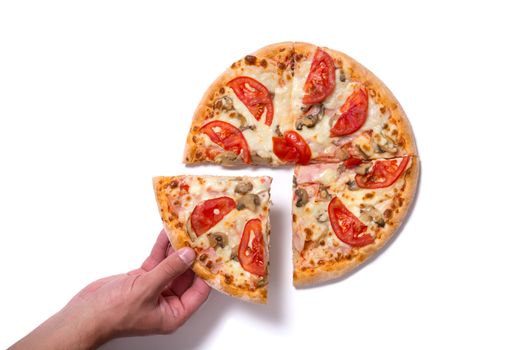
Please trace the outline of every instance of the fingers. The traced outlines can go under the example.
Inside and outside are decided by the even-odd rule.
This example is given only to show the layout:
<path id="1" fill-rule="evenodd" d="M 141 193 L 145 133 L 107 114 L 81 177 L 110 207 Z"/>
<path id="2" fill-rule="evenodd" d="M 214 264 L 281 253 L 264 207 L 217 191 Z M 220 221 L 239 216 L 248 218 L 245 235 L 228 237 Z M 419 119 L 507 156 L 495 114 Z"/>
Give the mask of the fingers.
<path id="1" fill-rule="evenodd" d="M 188 269 L 171 283 L 169 287 L 172 292 L 179 297 L 183 295 L 186 290 L 193 284 L 194 278 L 194 272 L 190 269 Z"/>
<path id="2" fill-rule="evenodd" d="M 159 234 L 157 238 L 156 242 L 151 251 L 150 256 L 146 259 L 142 265 L 142 269 L 146 271 L 150 271 L 160 263 L 167 255 L 167 250 L 169 246 L 169 241 L 166 234 L 163 229 Z"/>
<path id="3" fill-rule="evenodd" d="M 170 255 L 163 260 L 155 267 L 150 271 L 144 274 L 143 282 L 145 285 L 148 294 L 158 296 L 169 283 L 189 268 L 195 258 L 195 252 L 190 248 L 186 247 L 176 251 L 176 253 Z"/>
<path id="4" fill-rule="evenodd" d="M 187 318 L 196 311 L 207 299 L 209 295 L 211 289 L 202 279 L 197 276 L 196 275 L 192 285 L 189 289 L 188 288 L 180 298 L 182 304 L 184 308 L 184 313 Z"/>

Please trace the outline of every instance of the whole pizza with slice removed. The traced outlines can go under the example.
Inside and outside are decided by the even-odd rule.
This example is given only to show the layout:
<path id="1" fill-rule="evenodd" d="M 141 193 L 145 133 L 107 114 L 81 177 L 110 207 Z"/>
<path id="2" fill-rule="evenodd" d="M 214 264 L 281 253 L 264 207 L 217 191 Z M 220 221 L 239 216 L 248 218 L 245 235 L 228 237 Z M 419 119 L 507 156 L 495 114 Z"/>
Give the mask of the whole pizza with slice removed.
<path id="1" fill-rule="evenodd" d="M 271 177 L 230 177 L 185 175 L 187 176 L 158 177 L 154 178 L 154 188 L 159 209 L 165 230 L 173 247 L 177 249 L 185 246 L 192 247 L 196 253 L 196 259 L 192 270 L 215 289 L 230 295 L 254 302 L 265 303 L 267 298 L 268 252 L 270 233 L 269 211 Z"/>
<path id="2" fill-rule="evenodd" d="M 295 286 L 304 286 L 336 278 L 354 269 L 385 245 L 401 225 L 413 201 L 419 174 L 419 162 L 412 130 L 403 109 L 388 88 L 373 74 L 349 56 L 331 49 L 300 42 L 284 42 L 265 47 L 233 63 L 206 91 L 194 114 L 184 153 L 184 162 L 188 164 L 215 163 L 227 166 L 251 165 L 276 166 L 295 164 L 292 211 L 294 280 Z M 201 213 L 200 205 L 206 208 L 211 204 L 199 204 L 203 197 L 188 197 L 190 202 L 182 208 L 170 203 L 178 194 L 156 180 L 157 197 L 165 225 L 169 228 L 170 239 L 177 245 L 189 245 L 208 257 L 209 247 L 198 245 L 207 240 L 199 235 L 200 219 L 194 226 L 187 211 Z M 235 283 L 225 283 L 225 271 L 212 264 L 208 270 L 206 264 L 196 263 L 194 270 L 218 289 L 253 300 L 263 300 L 252 295 L 266 289 L 252 289 L 263 284 L 264 278 L 244 268 L 242 278 L 234 279 Z M 249 216 L 235 221 L 236 242 L 242 242 L 241 233 L 253 218 Z M 216 230 L 209 227 L 209 219 L 201 219 L 207 231 L 202 233 L 203 237 Z M 216 199 L 222 208 L 234 207 L 233 201 Z M 260 218 L 262 224 L 263 238 L 267 221 Z M 243 267 L 233 262 L 222 266 Z M 264 246 L 264 255 L 267 263 L 267 246 Z M 213 251 L 225 261 L 227 257 Z M 163 191 L 170 192 L 169 201 Z"/>

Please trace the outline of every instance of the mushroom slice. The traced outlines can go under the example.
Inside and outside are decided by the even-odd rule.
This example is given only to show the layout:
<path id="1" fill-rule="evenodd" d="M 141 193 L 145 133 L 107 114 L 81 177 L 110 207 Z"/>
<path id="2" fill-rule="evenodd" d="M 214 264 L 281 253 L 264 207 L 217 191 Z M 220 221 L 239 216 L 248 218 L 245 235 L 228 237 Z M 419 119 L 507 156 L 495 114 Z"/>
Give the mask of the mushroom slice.
<path id="1" fill-rule="evenodd" d="M 373 222 L 379 226 L 379 227 L 383 227 L 385 226 L 385 222 L 383 216 L 380 211 L 375 208 L 374 206 L 370 205 L 363 205 L 365 206 L 360 209 L 362 215 L 361 217 L 364 221 Z"/>
<path id="2" fill-rule="evenodd" d="M 223 151 L 215 157 L 215 161 L 220 163 L 223 164 L 228 164 L 232 165 L 237 164 L 241 161 L 239 161 L 239 157 L 236 153 L 229 151 Z"/>
<path id="3" fill-rule="evenodd" d="M 381 133 L 374 135 L 374 137 L 372 140 L 372 145 L 374 149 L 377 153 L 383 153 L 387 152 L 393 154 L 394 154 L 398 152 L 398 148 L 396 146 L 394 141 L 388 136 L 381 132 Z"/>
<path id="4" fill-rule="evenodd" d="M 342 148 L 337 148 L 334 155 L 336 156 L 334 157 L 341 161 L 343 161 L 349 158 L 350 156 L 349 152 L 346 149 Z"/>
<path id="5" fill-rule="evenodd" d="M 253 185 L 251 182 L 247 181 L 240 181 L 236 186 L 234 190 L 236 193 L 245 194 L 249 192 L 253 189 Z"/>
<path id="6" fill-rule="evenodd" d="M 323 211 L 323 212 L 318 215 L 317 214 L 316 220 L 320 223 L 324 223 L 328 221 L 328 215 L 327 211 Z"/>
<path id="7" fill-rule="evenodd" d="M 255 152 L 251 154 L 253 164 L 264 164 L 262 165 L 272 164 L 273 161 L 271 157 L 265 157 L 261 156 L 256 152 Z"/>
<path id="8" fill-rule="evenodd" d="M 211 247 L 215 248 L 217 246 L 221 248 L 223 248 L 228 245 L 228 237 L 225 233 L 221 232 L 212 232 L 208 234 L 208 239 Z"/>
<path id="9" fill-rule="evenodd" d="M 310 128 L 314 127 L 324 115 L 324 104 L 316 104 L 311 106 L 307 111 L 305 116 L 300 117 L 296 122 L 295 127 L 298 130 L 302 130 L 303 126 Z"/>
<path id="10" fill-rule="evenodd" d="M 368 172 L 372 164 L 370 163 L 362 163 L 354 168 L 355 173 L 361 175 L 366 175 Z"/>
<path id="11" fill-rule="evenodd" d="M 222 97 L 217 99 L 214 104 L 214 108 L 221 110 L 228 111 L 230 111 L 234 109 L 233 101 L 230 97 L 226 96 L 224 96 Z"/>
<path id="12" fill-rule="evenodd" d="M 328 188 L 325 186 L 321 185 L 318 192 L 319 199 L 323 201 L 326 201 L 331 199 L 331 196 L 329 192 L 328 193 Z"/>
<path id="13" fill-rule="evenodd" d="M 237 202 L 237 210 L 249 209 L 255 213 L 256 209 L 260 204 L 260 199 L 258 195 L 250 193 L 248 193 L 241 196 Z"/>
<path id="14" fill-rule="evenodd" d="M 308 194 L 306 190 L 302 188 L 299 188 L 295 190 L 295 195 L 297 196 L 297 200 L 295 204 L 297 208 L 298 207 L 301 207 L 305 205 L 308 201 Z"/>

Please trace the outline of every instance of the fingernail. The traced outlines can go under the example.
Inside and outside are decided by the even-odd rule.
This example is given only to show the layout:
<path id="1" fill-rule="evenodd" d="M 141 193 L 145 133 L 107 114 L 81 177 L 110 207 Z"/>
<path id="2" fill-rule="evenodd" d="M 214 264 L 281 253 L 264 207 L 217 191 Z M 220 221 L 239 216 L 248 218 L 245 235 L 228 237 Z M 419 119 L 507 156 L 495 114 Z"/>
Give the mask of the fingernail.
<path id="1" fill-rule="evenodd" d="M 195 258 L 195 254 L 194 250 L 188 247 L 185 247 L 177 251 L 177 253 L 179 257 L 185 264 L 189 266 L 193 261 Z"/>

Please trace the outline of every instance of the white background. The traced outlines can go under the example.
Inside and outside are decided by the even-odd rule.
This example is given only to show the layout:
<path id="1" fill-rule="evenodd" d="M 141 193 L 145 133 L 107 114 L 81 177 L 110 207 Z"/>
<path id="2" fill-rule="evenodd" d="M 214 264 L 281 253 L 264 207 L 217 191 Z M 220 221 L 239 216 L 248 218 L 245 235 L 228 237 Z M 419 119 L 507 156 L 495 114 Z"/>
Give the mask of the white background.
<path id="1" fill-rule="evenodd" d="M 272 238 L 270 294 L 268 306 L 250 305 L 213 292 L 205 305 L 174 335 L 114 340 L 103 349 L 297 349 L 334 347 L 360 349 L 524 348 L 525 300 L 524 274 L 525 256 L 523 161 L 525 114 L 524 95 L 525 65 L 523 9 L 504 1 L 463 3 L 438 1 L 434 4 L 363 1 L 320 1 L 244 1 L 237 4 L 218 1 L 208 3 L 144 1 L 2 1 L 0 7 L 0 348 L 9 346 L 63 306 L 77 291 L 92 280 L 136 268 L 147 255 L 161 227 L 151 186 L 151 176 L 182 174 L 252 174 L 273 176 Z M 184 141 L 193 111 L 206 88 L 231 62 L 267 44 L 290 40 L 306 41 L 347 52 L 377 74 L 392 90 L 405 108 L 415 132 L 423 169 L 416 204 L 400 234 L 383 253 L 348 278 L 334 284 L 297 291 L 291 285 L 290 170 L 250 169 L 235 171 L 208 166 L 185 168 L 181 163 Z"/>

